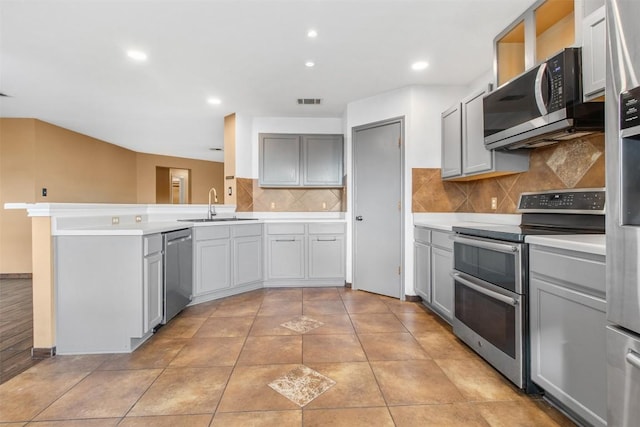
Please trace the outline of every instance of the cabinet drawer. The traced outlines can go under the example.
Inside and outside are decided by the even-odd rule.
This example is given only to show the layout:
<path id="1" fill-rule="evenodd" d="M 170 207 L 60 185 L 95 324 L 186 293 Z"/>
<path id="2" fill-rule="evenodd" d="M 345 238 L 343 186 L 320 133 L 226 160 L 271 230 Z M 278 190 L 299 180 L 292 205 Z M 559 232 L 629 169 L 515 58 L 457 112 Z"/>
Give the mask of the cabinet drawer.
<path id="1" fill-rule="evenodd" d="M 432 245 L 440 247 L 446 249 L 453 250 L 453 241 L 451 238 L 452 233 L 443 232 L 433 230 L 431 236 L 431 241 Z"/>
<path id="2" fill-rule="evenodd" d="M 214 225 L 212 226 L 200 227 L 196 227 L 195 230 L 196 241 L 215 239 L 230 238 L 230 226 L 224 226 Z"/>
<path id="3" fill-rule="evenodd" d="M 262 233 L 262 224 L 248 224 L 246 225 L 237 225 L 233 226 L 232 231 L 234 237 L 256 236 L 260 236 Z"/>
<path id="4" fill-rule="evenodd" d="M 309 223 L 308 230 L 309 234 L 344 234 L 344 223 Z"/>
<path id="5" fill-rule="evenodd" d="M 271 235 L 290 234 L 305 234 L 305 223 L 275 223 L 273 224 L 267 224 L 267 234 Z"/>
<path id="6" fill-rule="evenodd" d="M 600 295 L 605 295 L 605 259 L 603 256 L 585 253 L 569 251 L 531 245 L 530 250 L 530 270 L 532 274 L 537 274 L 555 278 L 564 282 L 575 285 L 580 288 L 584 288 Z"/>
<path id="7" fill-rule="evenodd" d="M 144 236 L 143 251 L 143 255 L 145 256 L 162 251 L 162 238 L 161 234 L 152 234 L 154 235 Z"/>
<path id="8" fill-rule="evenodd" d="M 423 227 L 416 226 L 415 228 L 414 226 L 414 237 L 415 241 L 416 241 L 429 244 L 431 241 L 431 230 Z"/>

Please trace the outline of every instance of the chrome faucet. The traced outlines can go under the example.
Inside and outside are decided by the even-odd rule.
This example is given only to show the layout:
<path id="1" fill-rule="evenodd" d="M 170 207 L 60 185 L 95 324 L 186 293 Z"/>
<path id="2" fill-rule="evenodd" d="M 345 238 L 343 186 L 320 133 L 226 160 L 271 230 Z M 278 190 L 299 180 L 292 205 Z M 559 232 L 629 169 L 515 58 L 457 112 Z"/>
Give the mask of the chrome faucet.
<path id="1" fill-rule="evenodd" d="M 216 189 L 213 187 L 211 187 L 208 194 L 208 219 L 212 219 L 213 216 L 217 215 L 216 210 L 215 212 L 215 207 L 212 203 L 211 196 L 212 191 L 214 195 L 214 202 L 216 203 L 218 202 L 217 193 Z"/>

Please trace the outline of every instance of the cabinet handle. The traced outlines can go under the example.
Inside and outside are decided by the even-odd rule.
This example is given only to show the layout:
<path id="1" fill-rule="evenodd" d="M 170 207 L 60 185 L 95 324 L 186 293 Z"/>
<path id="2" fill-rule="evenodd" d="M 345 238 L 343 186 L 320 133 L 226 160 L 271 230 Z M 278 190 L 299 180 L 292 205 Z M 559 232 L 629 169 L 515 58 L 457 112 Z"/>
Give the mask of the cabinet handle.
<path id="1" fill-rule="evenodd" d="M 333 242 L 337 240 L 336 237 L 332 237 L 334 238 L 327 238 L 325 239 L 321 238 L 317 238 L 317 241 L 326 242 Z"/>
<path id="2" fill-rule="evenodd" d="M 629 350 L 625 357 L 625 360 L 634 367 L 638 369 L 640 369 L 640 355 L 637 353 L 631 350 Z"/>
<path id="3" fill-rule="evenodd" d="M 274 241 L 279 242 L 295 242 L 295 239 L 277 239 Z"/>

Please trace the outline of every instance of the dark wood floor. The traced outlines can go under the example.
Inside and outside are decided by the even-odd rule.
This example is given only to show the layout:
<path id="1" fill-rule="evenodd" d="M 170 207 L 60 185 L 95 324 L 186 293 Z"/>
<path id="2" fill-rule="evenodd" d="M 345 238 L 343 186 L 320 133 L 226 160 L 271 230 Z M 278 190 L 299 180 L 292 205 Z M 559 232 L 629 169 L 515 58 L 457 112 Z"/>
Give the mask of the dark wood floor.
<path id="1" fill-rule="evenodd" d="M 33 328 L 32 279 L 0 279 L 0 384 L 17 375 L 32 366 L 39 361 L 31 359 L 31 349 L 33 345 Z"/>

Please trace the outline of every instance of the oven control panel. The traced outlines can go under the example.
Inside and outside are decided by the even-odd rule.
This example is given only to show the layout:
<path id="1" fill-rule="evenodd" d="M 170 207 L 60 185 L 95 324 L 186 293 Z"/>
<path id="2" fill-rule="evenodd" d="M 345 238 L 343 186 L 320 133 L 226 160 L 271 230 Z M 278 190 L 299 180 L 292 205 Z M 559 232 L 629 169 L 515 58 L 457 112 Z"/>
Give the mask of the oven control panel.
<path id="1" fill-rule="evenodd" d="M 605 189 L 570 189 L 568 190 L 556 190 L 540 192 L 522 193 L 519 200 L 518 209 L 521 212 L 551 213 L 555 212 L 572 213 L 584 213 L 603 214 L 605 209 Z"/>

